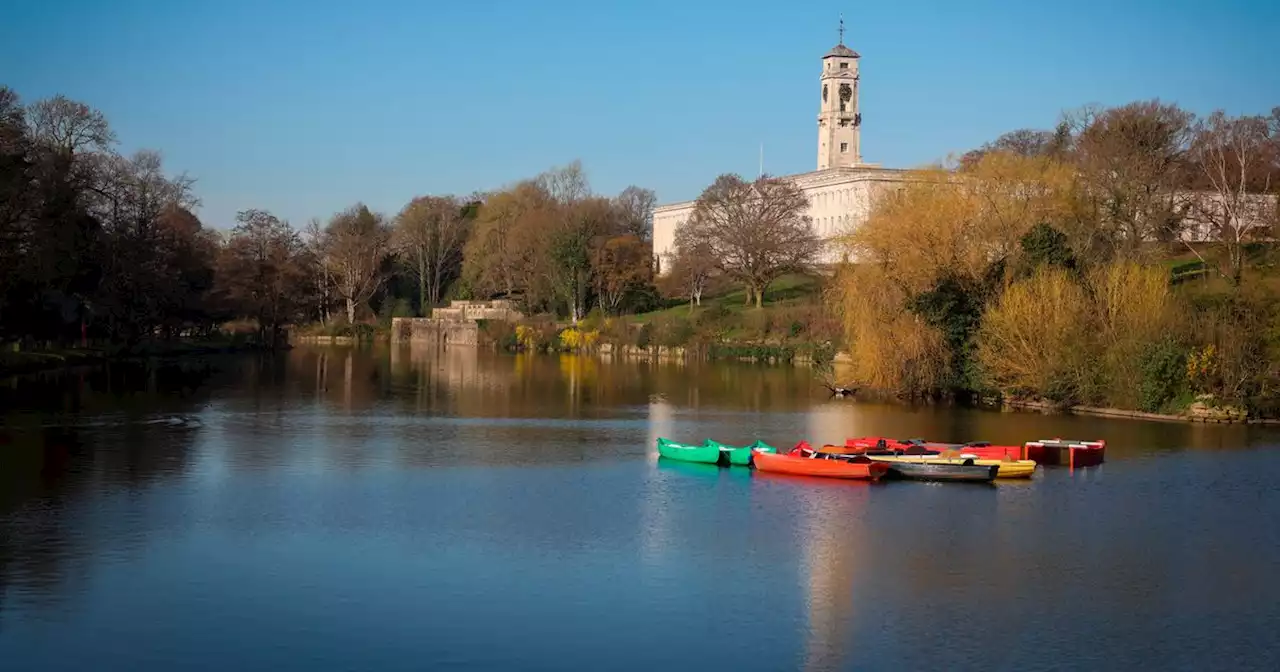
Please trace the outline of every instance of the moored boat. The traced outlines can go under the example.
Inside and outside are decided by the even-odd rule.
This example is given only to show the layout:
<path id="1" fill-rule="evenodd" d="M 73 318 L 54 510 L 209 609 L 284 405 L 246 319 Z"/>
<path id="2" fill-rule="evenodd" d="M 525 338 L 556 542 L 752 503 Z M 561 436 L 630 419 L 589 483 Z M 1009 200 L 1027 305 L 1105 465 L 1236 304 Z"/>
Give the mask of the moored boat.
<path id="1" fill-rule="evenodd" d="M 1018 459 L 1022 457 L 1023 446 L 993 445 L 988 442 L 980 441 L 965 443 L 951 443 L 931 441 L 916 438 L 908 439 L 894 439 L 886 437 L 859 437 L 846 440 L 846 450 L 851 453 L 863 451 L 900 451 L 906 454 L 940 454 L 950 451 L 958 451 L 968 454 L 972 454 L 985 459 Z"/>
<path id="2" fill-rule="evenodd" d="M 960 464 L 921 462 L 894 462 L 889 464 L 890 468 L 887 478 L 895 477 L 912 480 L 933 481 L 989 483 L 996 478 L 1000 467 L 996 465 L 982 466 L 965 462 Z"/>
<path id="3" fill-rule="evenodd" d="M 794 450 L 786 454 L 774 453 L 754 453 L 753 458 L 756 469 L 760 472 L 857 480 L 879 480 L 889 471 L 889 464 L 873 461 L 855 462 L 812 451 L 806 455 Z"/>
<path id="4" fill-rule="evenodd" d="M 1040 464 L 1053 465 L 1065 465 L 1073 468 L 1094 466 L 1104 463 L 1106 442 L 1102 440 L 1093 441 L 1071 440 L 1056 438 L 1027 442 L 1023 447 L 1022 458 L 1034 460 Z"/>
<path id="5" fill-rule="evenodd" d="M 657 441 L 658 450 L 661 457 L 669 459 L 690 462 L 715 464 L 721 460 L 721 451 L 718 446 L 705 443 L 701 445 L 680 443 L 665 438 L 659 437 Z"/>
<path id="6" fill-rule="evenodd" d="M 970 454 L 962 454 L 958 456 L 904 455 L 866 455 L 871 460 L 890 464 L 895 463 L 906 463 L 948 465 L 971 465 L 981 467 L 998 467 L 995 479 L 1006 479 L 1031 478 L 1034 474 L 1037 463 L 1032 460 L 997 459 L 983 458 Z"/>
<path id="7" fill-rule="evenodd" d="M 777 453 L 777 449 L 759 440 L 745 446 L 734 446 L 717 442 L 713 440 L 707 440 L 706 444 L 716 446 L 728 459 L 729 464 L 740 466 L 751 465 L 753 454 L 762 453 Z"/>

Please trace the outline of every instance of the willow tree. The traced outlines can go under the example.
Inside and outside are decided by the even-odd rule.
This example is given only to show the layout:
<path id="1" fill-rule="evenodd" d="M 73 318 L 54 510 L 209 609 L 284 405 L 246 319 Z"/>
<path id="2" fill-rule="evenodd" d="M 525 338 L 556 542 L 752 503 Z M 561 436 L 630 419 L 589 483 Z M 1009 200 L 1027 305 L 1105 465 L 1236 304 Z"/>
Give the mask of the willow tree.
<path id="1" fill-rule="evenodd" d="M 823 244 L 807 214 L 809 203 L 801 188 L 789 180 L 764 176 L 749 183 L 736 175 L 726 174 L 721 176 L 699 196 L 689 220 L 682 226 L 684 239 L 692 244 L 705 246 L 727 276 L 743 285 L 746 291 L 746 302 L 761 308 L 768 285 L 785 273 L 808 271 L 817 261 Z"/>
<path id="2" fill-rule="evenodd" d="M 879 383 L 906 393 L 942 388 L 972 388 L 976 380 L 972 370 L 973 340 L 983 309 L 1008 281 L 1007 270 L 1022 251 L 1022 240 L 1036 225 L 1059 222 L 1073 216 L 1076 201 L 1075 180 L 1070 169 L 1052 158 L 989 150 L 960 172 L 937 169 L 914 171 L 903 186 L 876 199 L 867 222 L 841 241 L 859 262 L 857 271 L 842 276 L 838 301 L 843 304 L 847 335 L 854 360 L 866 364 L 857 371 L 865 384 Z M 907 332 L 920 341 L 908 349 L 899 345 Z M 866 325 L 887 324 L 893 328 L 869 329 Z"/>

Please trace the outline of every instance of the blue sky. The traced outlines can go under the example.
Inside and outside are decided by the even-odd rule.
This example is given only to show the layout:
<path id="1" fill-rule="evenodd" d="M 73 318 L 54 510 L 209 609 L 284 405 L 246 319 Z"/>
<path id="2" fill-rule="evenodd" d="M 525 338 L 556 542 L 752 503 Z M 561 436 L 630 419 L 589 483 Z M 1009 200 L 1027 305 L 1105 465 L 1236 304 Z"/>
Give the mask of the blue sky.
<path id="1" fill-rule="evenodd" d="M 845 13 L 847 43 L 862 54 L 863 160 L 906 168 L 941 159 L 1019 127 L 1050 127 L 1064 109 L 1159 97 L 1198 112 L 1263 113 L 1280 104 L 1280 68 L 1276 68 L 1280 4 L 1271 0 L 1078 0 L 1074 2 L 789 2 L 699 0 L 488 2 L 100 1 L 14 2 L 6 4 L 0 24 L 0 83 L 13 87 L 28 101 L 60 92 L 106 112 L 126 151 L 144 147 L 162 150 L 169 168 L 195 176 L 205 224 L 229 227 L 238 209 L 267 208 L 299 225 L 360 201 L 392 214 L 414 195 L 491 189 L 580 158 L 597 192 L 612 194 L 632 183 L 655 189 L 663 202 L 693 198 L 722 171 L 755 175 L 762 141 L 767 173 L 786 174 L 814 169 L 820 57 L 836 42 L 836 15 Z"/>

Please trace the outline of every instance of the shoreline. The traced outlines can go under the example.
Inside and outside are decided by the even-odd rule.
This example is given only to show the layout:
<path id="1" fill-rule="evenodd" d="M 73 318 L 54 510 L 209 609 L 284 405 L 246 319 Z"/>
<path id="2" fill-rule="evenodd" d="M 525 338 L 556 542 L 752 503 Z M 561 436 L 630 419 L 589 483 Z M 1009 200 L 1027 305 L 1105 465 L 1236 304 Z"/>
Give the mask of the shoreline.
<path id="1" fill-rule="evenodd" d="M 96 347 L 0 352 L 0 379 L 68 369 L 84 366 L 95 366 L 115 362 L 124 362 L 148 359 L 180 358 L 271 351 L 253 344 L 205 343 L 194 341 L 157 342 L 139 346 L 134 349 L 121 346 L 112 347 Z M 292 346 L 286 345 L 276 350 L 287 350 Z"/>
<path id="2" fill-rule="evenodd" d="M 1265 425 L 1280 426 L 1280 419 L 1247 417 L 1242 418 L 1203 416 L 1184 414 L 1165 414 L 1115 408 L 1087 406 L 1083 405 L 1061 407 L 1045 402 L 1006 400 L 996 405 L 1022 411 L 1039 411 L 1046 414 L 1058 413 L 1100 417 L 1111 417 L 1166 422 L 1201 424 Z"/>

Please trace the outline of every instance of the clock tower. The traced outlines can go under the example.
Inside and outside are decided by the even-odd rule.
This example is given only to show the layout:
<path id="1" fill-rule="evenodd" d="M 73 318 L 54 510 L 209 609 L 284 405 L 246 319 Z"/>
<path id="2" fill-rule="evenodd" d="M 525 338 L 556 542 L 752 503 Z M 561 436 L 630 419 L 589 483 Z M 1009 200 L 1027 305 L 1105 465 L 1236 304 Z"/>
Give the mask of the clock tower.
<path id="1" fill-rule="evenodd" d="M 861 165 L 860 142 L 861 116 L 858 103 L 860 78 L 858 66 L 859 54 L 843 44 L 844 25 L 841 17 L 839 32 L 839 43 L 822 58 L 820 113 L 818 117 L 818 132 L 819 140 L 817 170 Z"/>

